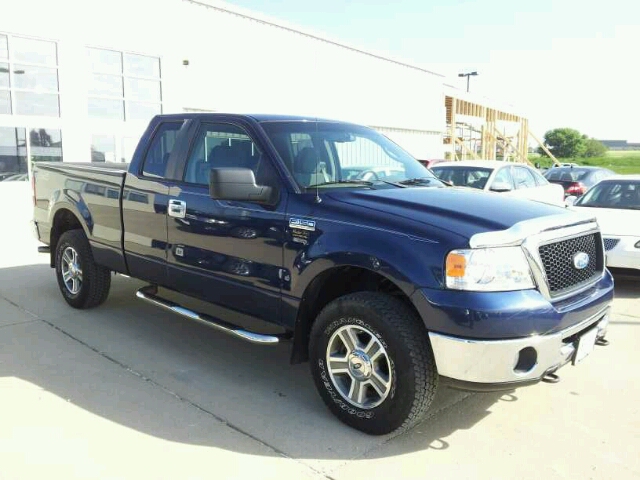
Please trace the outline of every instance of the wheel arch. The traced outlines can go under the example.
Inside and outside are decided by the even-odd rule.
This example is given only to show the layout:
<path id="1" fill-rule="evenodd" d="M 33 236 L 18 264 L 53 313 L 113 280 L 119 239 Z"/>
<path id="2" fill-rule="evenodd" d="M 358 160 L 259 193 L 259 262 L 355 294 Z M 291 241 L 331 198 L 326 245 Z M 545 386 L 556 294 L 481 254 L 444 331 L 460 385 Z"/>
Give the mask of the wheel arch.
<path id="1" fill-rule="evenodd" d="M 62 234 L 70 230 L 78 229 L 83 231 L 86 236 L 87 232 L 86 224 L 80 220 L 81 217 L 76 208 L 69 204 L 65 204 L 59 206 L 51 215 L 50 246 L 50 266 L 55 268 L 55 258 L 57 245 Z"/>
<path id="2" fill-rule="evenodd" d="M 411 299 L 414 288 L 410 289 L 394 278 L 381 272 L 360 265 L 348 264 L 331 266 L 317 274 L 309 283 L 303 293 L 298 309 L 295 323 L 291 356 L 291 364 L 305 363 L 309 357 L 309 336 L 314 320 L 323 308 L 332 301 L 344 295 L 361 291 L 370 291 L 384 293 L 400 299 L 405 303 L 419 316 L 418 310 Z"/>

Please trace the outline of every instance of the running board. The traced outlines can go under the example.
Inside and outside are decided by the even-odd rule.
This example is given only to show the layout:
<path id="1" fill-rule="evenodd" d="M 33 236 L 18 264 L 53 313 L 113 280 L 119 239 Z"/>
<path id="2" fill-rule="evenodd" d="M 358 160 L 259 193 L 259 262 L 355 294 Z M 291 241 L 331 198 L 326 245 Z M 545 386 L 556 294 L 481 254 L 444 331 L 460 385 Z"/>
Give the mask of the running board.
<path id="1" fill-rule="evenodd" d="M 139 289 L 136 293 L 136 297 L 152 304 L 169 310 L 177 314 L 221 331 L 246 341 L 262 345 L 275 345 L 289 337 L 283 334 L 263 334 L 249 331 L 243 329 L 238 326 L 206 314 L 190 310 L 172 301 L 162 298 L 157 295 L 157 287 L 150 285 Z"/>

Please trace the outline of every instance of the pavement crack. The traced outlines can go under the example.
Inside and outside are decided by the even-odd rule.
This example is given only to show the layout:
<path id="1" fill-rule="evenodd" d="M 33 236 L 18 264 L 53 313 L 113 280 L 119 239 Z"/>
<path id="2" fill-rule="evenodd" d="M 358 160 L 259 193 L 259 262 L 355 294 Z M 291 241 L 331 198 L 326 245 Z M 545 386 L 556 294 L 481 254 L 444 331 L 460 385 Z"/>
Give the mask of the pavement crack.
<path id="1" fill-rule="evenodd" d="M 39 319 L 34 319 L 32 320 L 22 321 L 8 324 L 0 325 L 0 329 L 3 328 L 19 325 L 23 325 L 28 324 L 39 321 Z"/>
<path id="2" fill-rule="evenodd" d="M 20 311 L 29 315 L 30 316 L 34 317 L 34 320 L 39 319 L 38 315 L 30 311 L 13 301 L 3 295 L 0 295 L 0 298 L 19 310 Z"/>
<path id="3" fill-rule="evenodd" d="M 181 402 L 185 403 L 212 418 L 236 432 L 256 442 L 281 457 L 295 462 L 305 467 L 323 478 L 331 480 L 331 477 L 327 477 L 323 472 L 295 458 L 291 457 L 281 450 L 269 444 L 268 443 L 224 418 L 203 407 L 163 385 L 128 365 L 118 360 L 106 353 L 92 346 L 49 321 L 45 319 L 40 318 L 41 321 L 62 334 L 90 350 L 142 380 L 160 389 Z"/>

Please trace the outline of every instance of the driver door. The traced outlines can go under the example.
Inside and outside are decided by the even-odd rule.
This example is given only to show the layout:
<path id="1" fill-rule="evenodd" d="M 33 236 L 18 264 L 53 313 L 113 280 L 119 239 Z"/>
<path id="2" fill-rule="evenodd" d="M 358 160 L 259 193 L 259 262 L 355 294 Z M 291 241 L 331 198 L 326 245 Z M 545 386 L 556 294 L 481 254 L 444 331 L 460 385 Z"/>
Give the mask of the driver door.
<path id="1" fill-rule="evenodd" d="M 283 244 L 287 195 L 269 158 L 253 139 L 247 128 L 239 123 L 227 122 L 203 122 L 196 131 L 185 163 L 181 183 L 171 188 L 169 194 L 168 231 L 168 275 L 170 284 L 184 292 L 206 301 L 246 314 L 273 322 L 280 321 Z M 278 199 L 274 205 L 265 205 L 253 202 L 213 200 L 209 194 L 209 170 L 224 167 L 249 168 L 253 170 L 258 184 L 268 185 L 278 191 Z"/>

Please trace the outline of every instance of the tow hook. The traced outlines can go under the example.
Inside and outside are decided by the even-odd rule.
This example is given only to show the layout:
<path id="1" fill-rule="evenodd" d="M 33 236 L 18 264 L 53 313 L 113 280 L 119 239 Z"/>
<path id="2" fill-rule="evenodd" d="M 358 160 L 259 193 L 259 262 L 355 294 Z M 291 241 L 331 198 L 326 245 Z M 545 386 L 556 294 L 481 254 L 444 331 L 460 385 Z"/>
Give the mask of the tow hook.
<path id="1" fill-rule="evenodd" d="M 553 383 L 551 384 L 559 383 L 560 379 L 560 378 L 557 374 L 553 373 L 549 372 L 551 373 L 547 373 L 543 376 L 542 381 L 546 383 Z"/>

